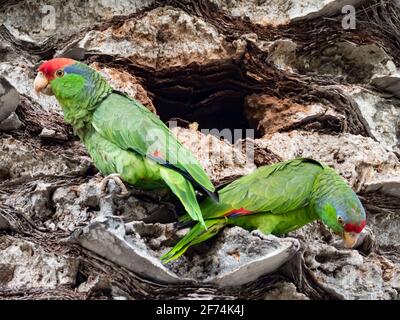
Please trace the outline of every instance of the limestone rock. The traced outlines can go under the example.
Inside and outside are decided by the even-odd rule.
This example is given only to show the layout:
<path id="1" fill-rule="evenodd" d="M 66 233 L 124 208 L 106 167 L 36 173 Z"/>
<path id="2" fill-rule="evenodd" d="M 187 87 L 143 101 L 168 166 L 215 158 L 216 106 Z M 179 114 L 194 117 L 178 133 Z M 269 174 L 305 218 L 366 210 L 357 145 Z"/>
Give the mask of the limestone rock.
<path id="1" fill-rule="evenodd" d="M 305 295 L 301 293 L 297 292 L 296 287 L 293 283 L 285 282 L 280 282 L 272 289 L 265 295 L 264 299 L 267 300 L 309 300 L 306 295 Z"/>
<path id="2" fill-rule="evenodd" d="M 10 289 L 35 288 L 54 289 L 61 286 L 72 286 L 75 284 L 78 268 L 78 261 L 72 258 L 56 254 L 52 252 L 48 252 L 43 248 L 31 242 L 14 238 L 10 236 L 0 236 L 0 287 L 6 287 Z"/>
<path id="3" fill-rule="evenodd" d="M 7 80 L 1 77 L 0 78 L 0 127 L 2 123 L 2 122 L 11 116 L 12 114 L 16 109 L 20 101 L 18 92 L 11 85 Z"/>
<path id="4" fill-rule="evenodd" d="M 237 177 L 248 174 L 255 170 L 256 167 L 253 162 L 251 150 L 236 148 L 228 141 L 223 141 L 210 134 L 207 135 L 195 130 L 178 127 L 173 127 L 172 131 L 181 143 L 193 153 L 199 161 L 202 166 L 213 181 L 220 182 L 230 177 Z"/>
<path id="5" fill-rule="evenodd" d="M 360 113 L 365 120 L 374 138 L 380 142 L 389 150 L 398 150 L 399 141 L 397 135 L 398 128 L 397 127 L 398 120 L 400 116 L 400 100 L 393 98 L 387 98 L 381 97 L 376 93 L 369 91 L 357 86 L 352 86 L 344 89 L 354 100 L 357 104 Z"/>
<path id="6" fill-rule="evenodd" d="M 13 112 L 9 117 L 2 122 L 0 124 L 0 131 L 4 131 L 2 132 L 16 130 L 20 128 L 23 124 L 22 123 L 19 119 L 17 115 Z"/>
<path id="7" fill-rule="evenodd" d="M 366 1 L 364 0 L 343 1 L 341 0 L 325 0 L 321 1 L 317 0 L 308 0 L 304 1 L 288 0 L 258 1 L 254 0 L 246 1 L 235 0 L 231 1 L 225 0 L 212 0 L 218 7 L 228 12 L 235 17 L 249 18 L 254 23 L 262 25 L 276 25 L 285 24 L 292 21 L 308 19 L 339 13 L 341 12 L 343 6 L 348 5 L 357 5 Z"/>
<path id="8" fill-rule="evenodd" d="M 54 0 L 46 1 L 48 0 L 32 1 L 26 1 L 20 2 L 12 6 L 6 7 L 0 9 L 0 24 L 4 24 L 11 32 L 14 36 L 21 40 L 39 43 L 43 42 L 56 35 L 65 38 L 83 29 L 97 25 L 116 16 L 132 14 L 152 4 L 154 0 L 139 0 L 117 1 L 113 0 L 87 1 L 82 5 L 81 1 L 75 0 L 64 3 Z"/>
<path id="9" fill-rule="evenodd" d="M 159 70 L 174 67 L 183 67 L 192 63 L 203 64 L 218 60 L 232 58 L 244 51 L 244 42 L 229 43 L 223 35 L 219 34 L 216 28 L 197 17 L 193 17 L 181 10 L 167 6 L 154 9 L 148 12 L 139 19 L 128 19 L 121 26 L 109 28 L 103 31 L 91 31 L 80 41 L 79 46 L 89 51 L 119 57 L 127 58 L 137 64 Z"/>
<path id="10" fill-rule="evenodd" d="M 371 83 L 373 85 L 387 92 L 391 93 L 398 98 L 400 98 L 400 74 L 397 70 L 395 73 L 387 75 L 376 75 L 372 78 Z"/>
<path id="11" fill-rule="evenodd" d="M 303 105 L 294 102 L 289 99 L 279 99 L 272 96 L 254 94 L 246 97 L 245 114 L 249 122 L 261 135 L 270 134 L 281 131 L 286 131 L 289 129 L 299 127 L 306 125 L 317 124 L 322 121 L 334 121 L 341 123 L 345 118 L 330 108 L 319 103 L 313 104 Z"/>
<path id="12" fill-rule="evenodd" d="M 295 239 L 285 238 L 277 238 L 273 236 L 265 236 L 256 232 L 250 233 L 238 227 L 224 230 L 220 237 L 220 241 L 216 242 L 209 253 L 195 256 L 189 261 L 185 256 L 165 266 L 161 264 L 159 257 L 166 252 L 165 245 L 170 250 L 171 240 L 171 234 L 174 230 L 171 226 L 153 225 L 146 226 L 141 223 L 135 223 L 128 225 L 123 225 L 119 219 L 108 217 L 99 217 L 81 231 L 74 232 L 73 239 L 79 242 L 84 247 L 151 280 L 164 283 L 182 283 L 190 281 L 212 283 L 221 287 L 234 287 L 248 283 L 255 280 L 259 277 L 277 270 L 281 266 L 299 249 L 299 244 Z"/>
<path id="13" fill-rule="evenodd" d="M 52 175 L 58 175 L 76 173 L 83 173 L 87 171 L 91 163 L 89 162 L 87 158 L 81 157 L 80 161 L 73 160 L 65 156 L 57 155 L 39 148 L 32 145 L 22 143 L 22 142 L 11 137 L 2 137 L 0 140 L 0 172 L 4 172 L 0 176 L 7 177 L 11 179 L 26 177 L 24 178 L 36 176 L 43 174 Z"/>

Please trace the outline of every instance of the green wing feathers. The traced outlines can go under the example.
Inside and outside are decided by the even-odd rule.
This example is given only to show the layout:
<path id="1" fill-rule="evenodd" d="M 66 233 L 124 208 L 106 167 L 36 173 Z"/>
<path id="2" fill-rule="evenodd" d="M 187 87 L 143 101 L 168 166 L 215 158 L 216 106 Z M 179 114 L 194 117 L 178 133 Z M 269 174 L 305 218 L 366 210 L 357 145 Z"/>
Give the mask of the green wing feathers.
<path id="1" fill-rule="evenodd" d="M 294 229 L 308 222 L 307 207 L 311 196 L 316 176 L 324 170 L 324 166 L 312 159 L 296 159 L 272 165 L 259 168 L 254 172 L 235 181 L 219 191 L 220 202 L 216 203 L 207 198 L 200 206 L 208 229 L 205 230 L 198 224 L 172 249 L 162 257 L 162 261 L 166 263 L 179 257 L 191 246 L 202 242 L 210 238 L 228 223 L 242 226 L 251 230 L 257 229 L 267 234 L 276 230 L 280 232 Z M 179 220 L 185 222 L 191 219 L 186 215 Z M 244 211 L 244 215 L 239 214 Z"/>
<path id="2" fill-rule="evenodd" d="M 175 167 L 186 173 L 199 185 L 210 192 L 214 192 L 215 189 L 207 174 L 190 151 L 183 147 L 177 139 L 172 134 L 167 126 L 156 116 L 139 103 L 119 94 L 114 93 L 102 102 L 93 115 L 92 122 L 95 129 L 107 139 L 125 150 L 129 149 L 138 153 L 143 156 L 148 156 L 160 164 Z"/>
<path id="3" fill-rule="evenodd" d="M 166 168 L 160 167 L 160 174 L 162 178 L 169 187 L 182 203 L 189 215 L 192 219 L 200 222 L 204 226 L 205 226 L 203 217 L 198 203 L 196 197 L 193 187 L 190 182 L 178 173 L 172 170 Z"/>
<path id="4" fill-rule="evenodd" d="M 316 175 L 324 170 L 321 164 L 313 160 L 307 159 L 295 159 L 259 168 L 251 174 L 238 179 L 219 191 L 220 203 L 214 203 L 208 199 L 200 204 L 204 219 L 217 218 L 226 215 L 228 212 L 242 208 L 253 213 L 264 212 L 269 212 L 275 214 L 282 214 L 289 211 L 295 210 L 306 205 L 311 195 Z"/>

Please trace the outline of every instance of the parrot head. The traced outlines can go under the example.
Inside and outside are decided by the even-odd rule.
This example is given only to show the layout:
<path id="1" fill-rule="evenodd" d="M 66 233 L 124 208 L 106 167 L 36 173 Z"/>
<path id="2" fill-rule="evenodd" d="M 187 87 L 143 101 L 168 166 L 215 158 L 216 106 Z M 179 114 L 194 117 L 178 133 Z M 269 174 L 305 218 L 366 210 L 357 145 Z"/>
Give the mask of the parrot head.
<path id="1" fill-rule="evenodd" d="M 61 106 L 64 114 L 64 118 L 66 122 L 72 124 L 75 130 L 79 130 L 85 127 L 90 120 L 90 116 L 98 103 L 111 93 L 112 89 L 100 73 L 83 63 L 67 58 L 56 58 L 45 62 L 39 67 L 37 76 L 34 81 L 34 88 L 37 94 L 54 95 Z"/>
<path id="2" fill-rule="evenodd" d="M 34 88 L 37 94 L 42 93 L 48 95 L 53 95 L 54 93 L 52 89 L 51 84 L 55 81 L 59 81 L 56 79 L 63 78 L 66 74 L 66 69 L 75 65 L 75 61 L 71 59 L 67 58 L 57 58 L 45 62 L 39 67 L 37 75 L 34 82 Z"/>
<path id="3" fill-rule="evenodd" d="M 103 77 L 95 70 L 84 64 L 69 58 L 55 58 L 41 64 L 34 82 L 34 88 L 37 94 L 42 93 L 48 95 L 54 95 L 62 106 L 70 102 L 76 104 L 83 101 L 90 100 L 92 104 L 97 96 L 102 94 L 109 89 L 109 86 Z"/>
<path id="4" fill-rule="evenodd" d="M 346 193 L 329 195 L 320 202 L 317 209 L 317 212 L 323 222 L 331 229 L 335 232 L 341 234 L 343 238 L 344 246 L 347 248 L 351 248 L 355 246 L 359 236 L 366 224 L 366 213 L 360 201 L 355 193 L 351 189 L 351 192 L 347 191 Z"/>

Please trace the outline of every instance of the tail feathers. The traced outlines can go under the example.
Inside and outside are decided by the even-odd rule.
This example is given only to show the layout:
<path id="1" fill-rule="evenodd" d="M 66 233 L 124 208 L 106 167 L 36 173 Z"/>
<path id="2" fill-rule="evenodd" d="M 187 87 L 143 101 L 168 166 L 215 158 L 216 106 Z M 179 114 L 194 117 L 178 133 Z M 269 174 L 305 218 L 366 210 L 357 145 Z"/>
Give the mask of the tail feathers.
<path id="1" fill-rule="evenodd" d="M 206 229 L 199 223 L 194 226 L 185 237 L 180 240 L 170 251 L 161 257 L 161 261 L 165 264 L 180 257 L 189 247 L 203 242 L 217 234 L 226 224 L 227 219 L 223 218 L 219 219 L 206 220 L 205 223 Z"/>
<path id="2" fill-rule="evenodd" d="M 195 192 L 191 183 L 181 175 L 174 171 L 164 168 L 160 168 L 160 174 L 162 178 L 172 191 L 179 199 L 182 203 L 185 209 L 189 215 L 193 220 L 198 221 L 205 227 L 205 223 L 198 203 L 196 197 Z"/>
<path id="3" fill-rule="evenodd" d="M 182 172 L 180 173 L 189 180 L 192 184 L 195 189 L 205 194 L 211 198 L 214 202 L 218 203 L 219 201 L 219 195 L 217 191 L 216 190 L 212 191 L 208 189 L 199 183 L 191 177 L 188 173 Z"/>
<path id="4" fill-rule="evenodd" d="M 164 159 L 158 158 L 152 155 L 146 155 L 146 156 L 159 164 L 164 167 L 172 170 L 180 174 L 185 177 L 188 181 L 190 181 L 194 188 L 202 193 L 203 193 L 210 197 L 213 201 L 218 203 L 219 201 L 219 195 L 217 191 L 215 189 L 210 182 L 212 189 L 208 189 L 211 187 L 209 186 L 208 188 L 197 181 L 195 179 L 188 171 L 182 170 L 182 169 L 178 167 L 173 165 Z"/>

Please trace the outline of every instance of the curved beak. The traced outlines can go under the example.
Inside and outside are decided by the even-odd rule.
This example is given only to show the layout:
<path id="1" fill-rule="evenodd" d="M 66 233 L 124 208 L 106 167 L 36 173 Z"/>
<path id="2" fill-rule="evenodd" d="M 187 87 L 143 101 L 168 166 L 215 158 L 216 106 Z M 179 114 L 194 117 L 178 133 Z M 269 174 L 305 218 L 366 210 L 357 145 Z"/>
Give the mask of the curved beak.
<path id="1" fill-rule="evenodd" d="M 356 245 L 359 235 L 359 233 L 353 232 L 348 232 L 344 231 L 343 234 L 343 243 L 345 248 L 352 248 Z"/>
<path id="2" fill-rule="evenodd" d="M 43 74 L 42 72 L 39 72 L 36 77 L 34 81 L 34 87 L 36 94 L 44 93 L 44 94 L 48 95 L 52 95 L 51 87 L 48 80 L 47 79 Z"/>

